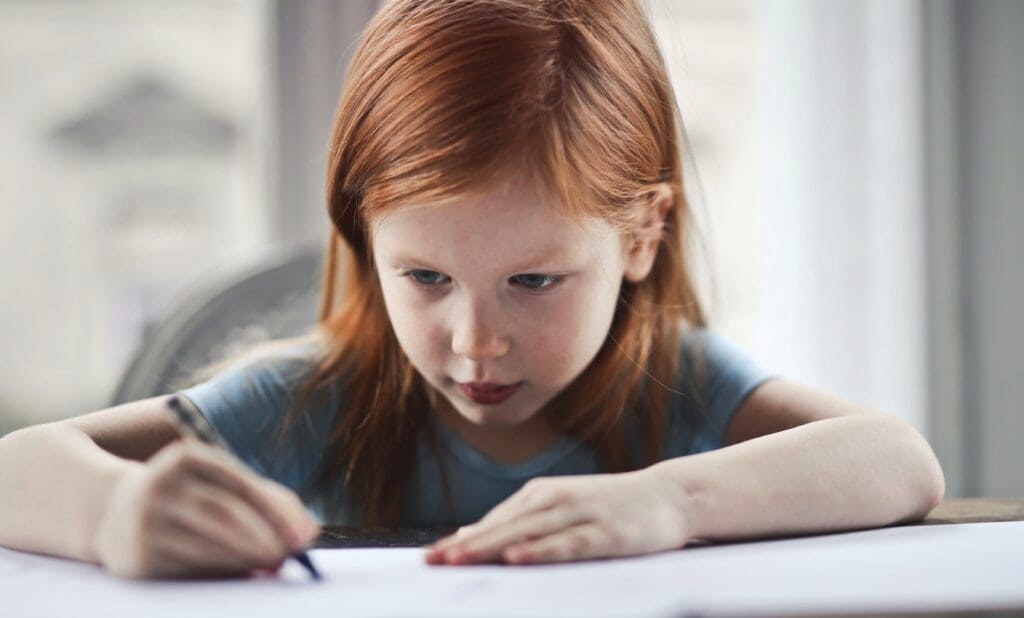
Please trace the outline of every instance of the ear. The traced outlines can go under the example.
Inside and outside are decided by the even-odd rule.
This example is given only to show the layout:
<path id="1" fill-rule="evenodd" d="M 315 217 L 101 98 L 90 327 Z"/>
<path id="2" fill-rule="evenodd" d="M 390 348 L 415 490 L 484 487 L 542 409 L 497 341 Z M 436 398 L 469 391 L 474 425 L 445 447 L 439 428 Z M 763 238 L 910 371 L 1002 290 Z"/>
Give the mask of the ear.
<path id="1" fill-rule="evenodd" d="M 646 278 L 653 266 L 662 235 L 666 216 L 673 203 L 673 195 L 671 189 L 666 183 L 658 184 L 643 212 L 642 221 L 634 232 L 626 236 L 624 248 L 624 277 L 631 282 L 639 282 Z"/>

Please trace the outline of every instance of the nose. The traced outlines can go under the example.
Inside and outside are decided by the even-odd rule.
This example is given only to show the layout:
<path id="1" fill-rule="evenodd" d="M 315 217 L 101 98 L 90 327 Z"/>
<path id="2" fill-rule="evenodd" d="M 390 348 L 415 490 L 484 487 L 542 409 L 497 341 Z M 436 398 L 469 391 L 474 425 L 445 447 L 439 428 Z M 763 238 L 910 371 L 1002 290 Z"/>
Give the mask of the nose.
<path id="1" fill-rule="evenodd" d="M 475 361 L 500 358 L 506 354 L 510 346 L 509 339 L 504 333 L 506 320 L 502 318 L 498 311 L 486 310 L 481 303 L 475 303 L 460 315 L 455 315 L 456 321 L 452 329 L 452 350 L 456 354 Z"/>

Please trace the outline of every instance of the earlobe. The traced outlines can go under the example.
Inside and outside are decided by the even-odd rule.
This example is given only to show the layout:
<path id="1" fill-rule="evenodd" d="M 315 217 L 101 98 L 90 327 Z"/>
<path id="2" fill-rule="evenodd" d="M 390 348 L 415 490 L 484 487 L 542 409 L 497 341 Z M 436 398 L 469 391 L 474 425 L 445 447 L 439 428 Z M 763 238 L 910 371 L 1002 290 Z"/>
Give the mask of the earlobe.
<path id="1" fill-rule="evenodd" d="M 653 266 L 653 263 L 656 256 L 657 242 L 643 241 L 637 241 L 626 257 L 624 276 L 628 281 L 637 283 L 646 278 Z"/>
<path id="2" fill-rule="evenodd" d="M 653 192 L 653 197 L 650 204 L 645 210 L 643 222 L 637 230 L 632 234 L 625 256 L 625 264 L 624 277 L 630 282 L 639 282 L 646 278 L 653 266 L 662 235 L 666 216 L 673 203 L 673 196 L 671 188 L 663 182 Z"/>

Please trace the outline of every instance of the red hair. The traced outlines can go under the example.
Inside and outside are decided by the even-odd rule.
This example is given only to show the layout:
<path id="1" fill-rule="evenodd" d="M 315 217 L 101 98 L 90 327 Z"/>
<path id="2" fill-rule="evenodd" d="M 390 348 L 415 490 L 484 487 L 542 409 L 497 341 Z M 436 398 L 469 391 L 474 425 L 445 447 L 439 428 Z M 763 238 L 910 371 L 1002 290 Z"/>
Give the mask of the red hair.
<path id="1" fill-rule="evenodd" d="M 348 71 L 331 134 L 326 188 L 328 211 L 333 227 L 327 250 L 318 330 L 328 347 L 302 392 L 330 386 L 343 388 L 346 409 L 338 411 L 315 482 L 323 489 L 343 482 L 361 511 L 363 524 L 401 523 L 403 498 L 414 468 L 418 435 L 429 430 L 427 415 L 440 399 L 404 355 L 389 323 L 370 248 L 369 221 L 403 205 L 464 197 L 487 188 L 504 172 L 528 174 L 550 202 L 571 216 L 600 217 L 628 234 L 661 185 L 673 193 L 652 271 L 639 283 L 624 281 L 609 335 L 596 357 L 574 381 L 540 410 L 557 430 L 592 447 L 607 472 L 630 470 L 660 460 L 667 410 L 677 375 L 682 329 L 706 326 L 683 246 L 692 216 L 682 188 L 681 146 L 685 137 L 665 66 L 642 8 L 635 0 L 395 0 L 383 7 L 365 30 Z M 644 462 L 630 460 L 625 447 L 625 419 L 634 414 L 643 429 Z M 286 420 L 286 428 L 301 413 L 293 407 Z"/>

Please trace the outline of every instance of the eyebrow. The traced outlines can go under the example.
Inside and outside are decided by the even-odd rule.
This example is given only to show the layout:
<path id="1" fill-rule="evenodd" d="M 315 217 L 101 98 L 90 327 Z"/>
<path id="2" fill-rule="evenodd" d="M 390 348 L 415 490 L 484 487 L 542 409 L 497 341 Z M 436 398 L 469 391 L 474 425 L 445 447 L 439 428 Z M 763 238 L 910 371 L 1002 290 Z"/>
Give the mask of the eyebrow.
<path id="1" fill-rule="evenodd" d="M 539 257 L 525 261 L 509 269 L 510 271 L 522 273 L 527 272 L 532 272 L 541 265 L 546 263 L 557 257 L 561 257 L 561 248 L 556 248 L 552 250 L 542 253 Z M 389 260 L 394 263 L 403 263 L 430 270 L 439 272 L 443 270 L 431 265 L 427 262 L 414 256 L 400 253 L 389 253 L 385 252 Z"/>

